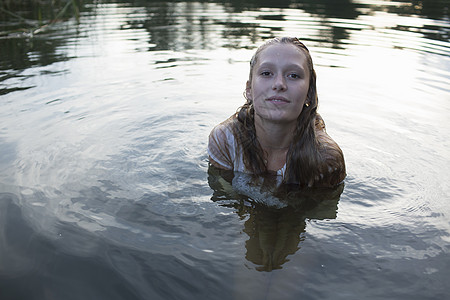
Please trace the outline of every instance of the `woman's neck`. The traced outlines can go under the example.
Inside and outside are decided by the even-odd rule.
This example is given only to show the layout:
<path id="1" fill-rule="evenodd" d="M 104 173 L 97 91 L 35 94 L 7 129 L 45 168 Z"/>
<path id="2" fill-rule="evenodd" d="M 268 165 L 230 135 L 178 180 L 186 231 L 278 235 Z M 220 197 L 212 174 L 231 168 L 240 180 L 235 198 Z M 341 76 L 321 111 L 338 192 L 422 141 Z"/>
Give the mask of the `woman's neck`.
<path id="1" fill-rule="evenodd" d="M 287 155 L 292 139 L 295 128 L 295 124 L 281 123 L 274 123 L 265 121 L 255 116 L 255 126 L 257 138 L 264 152 L 264 160 L 267 170 L 276 171 L 280 170 L 286 163 Z"/>
<path id="2" fill-rule="evenodd" d="M 296 123 L 274 123 L 263 119 L 255 115 L 255 123 L 256 135 L 259 142 L 263 148 L 267 151 L 274 150 L 283 150 L 288 149 L 291 143 Z"/>

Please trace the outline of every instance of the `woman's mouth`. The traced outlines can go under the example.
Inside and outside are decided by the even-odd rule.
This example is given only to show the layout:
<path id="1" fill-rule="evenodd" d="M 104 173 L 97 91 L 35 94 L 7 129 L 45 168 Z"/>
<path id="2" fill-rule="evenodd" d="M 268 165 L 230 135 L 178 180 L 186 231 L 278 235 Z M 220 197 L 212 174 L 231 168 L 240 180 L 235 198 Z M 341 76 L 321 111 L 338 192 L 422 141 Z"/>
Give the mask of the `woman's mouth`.
<path id="1" fill-rule="evenodd" d="M 290 101 L 283 97 L 279 96 L 273 96 L 268 98 L 265 100 L 273 103 L 290 103 Z"/>

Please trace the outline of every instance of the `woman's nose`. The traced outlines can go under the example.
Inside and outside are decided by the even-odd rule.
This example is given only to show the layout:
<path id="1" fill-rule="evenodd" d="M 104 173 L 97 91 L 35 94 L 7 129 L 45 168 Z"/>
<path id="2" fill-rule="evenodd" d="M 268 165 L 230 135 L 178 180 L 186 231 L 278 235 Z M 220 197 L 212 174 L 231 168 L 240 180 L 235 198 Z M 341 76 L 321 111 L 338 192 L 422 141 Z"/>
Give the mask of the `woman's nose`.
<path id="1" fill-rule="evenodd" d="M 276 75 L 274 78 L 272 89 L 275 90 L 285 90 L 286 88 L 285 77 L 284 79 L 283 75 L 279 74 L 280 75 Z"/>

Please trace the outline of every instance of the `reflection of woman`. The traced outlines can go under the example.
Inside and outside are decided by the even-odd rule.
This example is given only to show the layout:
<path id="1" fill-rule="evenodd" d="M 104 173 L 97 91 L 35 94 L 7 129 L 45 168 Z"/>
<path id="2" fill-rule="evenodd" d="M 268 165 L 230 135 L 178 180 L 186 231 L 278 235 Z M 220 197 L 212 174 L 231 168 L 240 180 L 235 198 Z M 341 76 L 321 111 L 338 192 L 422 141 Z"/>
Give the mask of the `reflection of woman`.
<path id="1" fill-rule="evenodd" d="M 342 182 L 346 175 L 344 159 L 341 148 L 326 134 L 324 121 L 317 113 L 318 100 L 316 89 L 316 77 L 311 57 L 307 48 L 296 38 L 277 38 L 267 42 L 257 50 L 250 63 L 250 75 L 246 87 L 245 94 L 247 101 L 234 115 L 214 128 L 210 135 L 208 149 L 211 164 L 218 168 L 258 175 L 273 173 L 281 176 L 284 183 L 297 184 L 301 186 L 332 187 Z"/>
<path id="2" fill-rule="evenodd" d="M 250 237 L 246 242 L 246 259 L 258 265 L 257 270 L 264 271 L 269 271 L 281 268 L 284 263 L 288 261 L 288 255 L 295 254 L 299 247 L 299 242 L 303 239 L 302 234 L 305 230 L 305 220 L 301 213 L 291 209 L 272 210 L 265 207 L 254 207 L 251 211 L 248 219 L 245 223 L 244 232 Z"/>
<path id="3" fill-rule="evenodd" d="M 210 166 L 208 180 L 210 187 L 215 191 L 212 199 L 222 205 L 234 208 L 241 219 L 246 219 L 243 231 L 250 237 L 245 243 L 246 251 L 246 259 L 256 265 L 256 269 L 260 271 L 270 271 L 274 269 L 280 269 L 289 259 L 289 255 L 295 254 L 299 248 L 305 231 L 306 219 L 335 219 L 336 215 L 338 202 L 344 187 L 342 183 L 333 189 L 327 188 L 289 191 L 285 193 L 278 193 L 280 204 L 287 204 L 281 207 L 279 205 L 271 206 L 267 205 L 268 201 L 246 201 L 248 198 L 236 193 L 229 182 L 230 178 L 234 176 L 231 171 L 223 171 Z M 255 200 L 255 189 L 250 197 Z"/>

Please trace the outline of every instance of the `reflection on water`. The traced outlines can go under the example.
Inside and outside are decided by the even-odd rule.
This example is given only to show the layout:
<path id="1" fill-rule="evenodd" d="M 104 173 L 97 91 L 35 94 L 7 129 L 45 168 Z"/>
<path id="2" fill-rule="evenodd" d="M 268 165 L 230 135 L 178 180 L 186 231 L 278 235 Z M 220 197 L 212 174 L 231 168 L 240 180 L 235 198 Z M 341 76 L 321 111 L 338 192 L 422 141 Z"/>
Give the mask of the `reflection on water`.
<path id="1" fill-rule="evenodd" d="M 299 190 L 288 187 L 281 187 L 276 184 L 276 178 L 268 178 L 263 182 L 254 182 L 253 177 L 248 175 L 221 170 L 209 165 L 208 174 L 208 182 L 214 192 L 212 200 L 225 206 L 234 208 L 241 219 L 246 219 L 243 231 L 250 237 L 246 242 L 246 259 L 259 266 L 255 269 L 262 271 L 269 271 L 282 268 L 289 255 L 295 254 L 300 247 L 299 242 L 303 240 L 306 224 L 306 219 L 313 220 L 335 219 L 340 196 L 343 190 L 344 183 L 334 189 L 321 189 Z"/>
<path id="2" fill-rule="evenodd" d="M 292 1 L 39 1 L 0 1 L 0 151 L 0 298 L 9 299 L 405 299 L 446 299 L 450 296 L 447 288 L 450 238 L 449 217 L 449 137 L 450 21 L 447 1 L 316 0 Z M 327 123 L 327 130 L 344 151 L 348 172 L 345 186 L 335 191 L 312 191 L 274 190 L 271 185 L 253 186 L 243 174 L 215 174 L 208 166 L 206 150 L 207 137 L 212 127 L 232 114 L 244 101 L 242 95 L 248 75 L 248 61 L 258 45 L 273 35 L 296 35 L 309 46 L 316 66 L 321 114 Z M 57 18 L 66 3 L 76 3 L 80 14 L 74 13 L 71 6 Z"/>
<path id="3" fill-rule="evenodd" d="M 0 235 L 1 242 L 0 247 L 0 287 L 2 299 L 98 299 L 106 297 L 110 299 L 139 299 L 136 294 L 131 284 L 123 280 L 119 274 L 102 262 L 102 258 L 94 255 L 88 256 L 82 259 L 68 255 L 58 249 L 58 245 L 41 238 L 38 233 L 25 222 L 20 209 L 14 202 L 14 195 L 0 194 L 0 222 L 1 226 Z M 95 247 L 97 254 L 101 253 L 101 248 L 105 246 L 102 242 L 93 236 L 74 227 L 65 225 L 72 233 L 72 238 L 77 239 L 75 247 L 84 247 L 89 244 Z"/>
<path id="4" fill-rule="evenodd" d="M 303 239 L 302 234 L 305 230 L 305 223 L 301 213 L 297 213 L 293 210 L 271 210 L 262 208 L 260 209 L 256 208 L 248 211 L 249 217 L 245 224 L 244 231 L 249 237 L 245 244 L 247 249 L 246 258 L 250 261 L 257 265 L 262 265 L 257 270 L 271 271 L 280 268 L 287 260 L 287 256 L 294 254 L 299 248 L 299 242 Z M 244 212 L 240 211 L 240 215 Z"/>
<path id="5" fill-rule="evenodd" d="M 323 47 L 328 47 L 345 49 L 349 46 L 348 41 L 354 31 L 373 29 L 383 35 L 386 30 L 414 33 L 433 40 L 448 41 L 450 29 L 448 23 L 449 16 L 448 5 L 443 1 L 373 1 L 368 4 L 364 1 L 339 0 L 301 1 L 225 1 L 221 3 L 196 1 L 166 2 L 133 1 L 133 6 L 126 4 L 130 1 L 103 1 L 99 3 L 87 1 L 79 8 L 83 17 L 104 19 L 101 30 L 118 29 L 125 32 L 121 37 L 127 39 L 147 39 L 147 48 L 140 44 L 140 51 L 147 51 L 201 49 L 211 49 L 220 47 L 245 48 L 269 37 L 277 35 L 284 31 L 293 32 L 310 39 L 320 42 Z M 58 50 L 66 43 L 71 43 L 70 36 L 77 37 L 84 34 L 92 25 L 70 21 L 66 24 L 57 22 L 46 28 L 35 38 L 27 34 L 27 28 L 35 28 L 26 21 L 36 20 L 37 11 L 41 8 L 34 5 L 28 7 L 16 6 L 11 2 L 5 8 L 19 11 L 13 16 L 1 10 L 2 26 L 0 57 L 5 58 L 0 60 L 2 70 L 11 69 L 20 70 L 33 66 L 43 66 L 67 59 L 66 54 Z M 55 16 L 48 7 L 40 18 L 51 22 Z M 58 35 L 61 30 L 69 31 L 64 36 Z M 422 16 L 419 19 L 408 18 L 412 15 Z M 23 29 L 24 35 L 19 34 Z"/>

